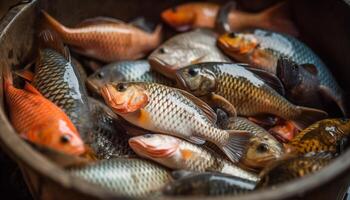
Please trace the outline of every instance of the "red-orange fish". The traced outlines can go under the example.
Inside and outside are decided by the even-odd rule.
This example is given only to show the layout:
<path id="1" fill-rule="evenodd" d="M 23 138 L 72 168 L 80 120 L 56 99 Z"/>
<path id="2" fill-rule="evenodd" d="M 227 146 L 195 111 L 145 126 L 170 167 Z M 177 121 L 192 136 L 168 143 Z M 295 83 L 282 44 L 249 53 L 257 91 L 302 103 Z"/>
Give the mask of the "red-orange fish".
<path id="1" fill-rule="evenodd" d="M 82 54 L 102 61 L 109 62 L 120 60 L 125 60 L 138 59 L 143 57 L 150 51 L 156 48 L 160 44 L 161 40 L 162 26 L 158 25 L 153 33 L 149 33 L 133 25 L 125 23 L 116 19 L 105 17 L 98 17 L 85 20 L 77 26 L 73 28 L 66 27 L 52 17 L 44 11 L 42 11 L 46 23 L 60 35 L 64 43 L 66 43 L 72 46 L 74 50 Z"/>
<path id="2" fill-rule="evenodd" d="M 24 89 L 19 89 L 14 87 L 13 84 L 11 72 L 5 68 L 3 72 L 4 82 L 4 90 L 6 95 L 6 99 L 9 109 L 10 119 L 16 131 L 23 137 L 34 143 L 55 149 L 62 152 L 73 155 L 81 155 L 85 150 L 84 144 L 77 130 L 70 120 L 62 110 L 39 93 L 31 84 L 27 83 L 26 84 Z"/>
<path id="3" fill-rule="evenodd" d="M 283 142 L 287 142 L 291 141 L 298 132 L 299 132 L 297 128 L 289 121 L 284 121 L 286 122 L 282 122 L 275 126 L 270 129 L 269 132 L 275 136 L 278 139 Z"/>

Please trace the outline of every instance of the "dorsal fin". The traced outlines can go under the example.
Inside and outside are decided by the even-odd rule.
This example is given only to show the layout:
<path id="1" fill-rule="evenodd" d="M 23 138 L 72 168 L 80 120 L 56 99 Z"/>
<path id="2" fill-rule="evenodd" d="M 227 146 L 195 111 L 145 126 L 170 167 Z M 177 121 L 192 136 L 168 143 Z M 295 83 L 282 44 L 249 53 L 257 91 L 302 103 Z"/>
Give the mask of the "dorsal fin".
<path id="1" fill-rule="evenodd" d="M 189 99 L 201 109 L 206 115 L 209 120 L 210 121 L 215 124 L 217 119 L 216 113 L 214 111 L 209 105 L 200 99 L 185 91 L 180 89 L 175 89 L 178 91 L 183 95 Z"/>
<path id="2" fill-rule="evenodd" d="M 44 49 L 45 48 L 53 49 L 54 50 L 61 54 L 69 61 L 71 60 L 70 56 L 69 49 L 65 47 L 60 37 L 56 32 L 49 29 L 45 29 L 41 31 L 38 36 L 40 41 L 40 48 Z"/>
<path id="3" fill-rule="evenodd" d="M 126 25 L 126 23 L 120 20 L 114 18 L 108 17 L 101 17 L 101 16 L 99 17 L 91 18 L 84 20 L 77 25 L 75 26 L 78 27 L 84 27 L 96 25 L 107 24 L 121 24 Z"/>
<path id="4" fill-rule="evenodd" d="M 24 90 L 25 88 L 25 90 L 34 94 L 37 94 L 42 96 L 42 95 L 34 86 L 27 82 L 25 82 Z"/>
<path id="5" fill-rule="evenodd" d="M 317 75 L 318 74 L 318 70 L 316 66 L 313 64 L 302 64 L 299 66 L 301 66 L 307 71 L 314 75 Z"/>

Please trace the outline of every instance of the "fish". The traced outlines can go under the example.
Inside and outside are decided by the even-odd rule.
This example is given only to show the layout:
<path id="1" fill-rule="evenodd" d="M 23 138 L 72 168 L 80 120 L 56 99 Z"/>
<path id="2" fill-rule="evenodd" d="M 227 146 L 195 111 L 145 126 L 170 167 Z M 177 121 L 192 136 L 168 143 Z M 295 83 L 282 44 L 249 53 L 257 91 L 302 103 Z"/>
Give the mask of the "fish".
<path id="1" fill-rule="evenodd" d="M 266 167 L 260 174 L 261 179 L 255 188 L 258 189 L 263 188 L 280 184 L 309 175 L 315 173 L 323 168 L 329 164 L 331 160 L 329 158 L 325 158 L 318 156 L 311 157 L 301 156 L 296 156 L 298 157 L 293 157 L 282 159 Z"/>
<path id="2" fill-rule="evenodd" d="M 89 102 L 90 110 L 93 121 L 93 134 L 91 135 L 93 143 L 92 142 L 91 147 L 97 155 L 99 159 L 109 159 L 117 157 L 135 157 L 136 155 L 133 150 L 129 147 L 128 142 L 130 137 L 127 133 L 127 131 L 123 125 L 123 123 L 119 117 L 108 107 L 100 101 L 93 98 L 89 97 Z"/>
<path id="3" fill-rule="evenodd" d="M 291 120 L 300 130 L 317 121 L 326 117 L 327 113 L 323 111 L 315 109 L 298 106 L 293 104 L 280 95 L 282 86 L 278 79 L 274 76 L 264 71 L 251 68 L 243 64 L 224 63 L 216 62 L 209 62 L 190 65 L 182 69 L 177 71 L 178 83 L 180 86 L 198 97 L 200 97 L 213 107 L 220 107 L 227 111 L 231 111 L 234 116 L 234 109 L 238 115 L 247 117 L 262 114 L 271 114 L 287 120 Z"/>
<path id="4" fill-rule="evenodd" d="M 194 196 L 224 196 L 229 195 L 231 196 L 241 194 L 245 194 L 251 191 L 255 188 L 255 183 L 242 178 L 224 174 L 212 172 L 205 172 L 201 173 L 193 173 L 184 177 L 177 179 L 165 186 L 163 190 L 163 194 L 167 196 L 185 196 L 189 195 Z"/>
<path id="5" fill-rule="evenodd" d="M 332 119 L 325 119 L 315 123 L 310 126 L 295 136 L 288 144 L 293 150 L 299 154 L 304 154 L 312 152 L 313 153 L 326 152 L 337 153 L 337 154 L 341 153 L 343 146 L 347 144 L 348 138 L 350 131 L 350 120 L 346 118 L 334 118 Z"/>
<path id="6" fill-rule="evenodd" d="M 275 126 L 269 129 L 269 132 L 282 142 L 286 143 L 292 140 L 299 132 L 299 130 L 294 126 L 292 122 L 283 120 L 278 120 L 283 122 L 277 122 L 279 123 Z"/>
<path id="7" fill-rule="evenodd" d="M 152 82 L 170 86 L 174 86 L 175 82 L 171 80 L 162 75 L 161 74 L 151 70 L 149 64 L 147 60 L 139 60 L 135 61 L 121 61 L 109 64 L 99 69 L 89 76 L 87 80 L 86 84 L 89 90 L 96 95 L 100 95 L 100 87 L 104 86 L 106 83 L 113 82 Z"/>
<path id="8" fill-rule="evenodd" d="M 287 12 L 287 8 L 284 3 L 278 4 L 270 8 L 257 13 L 250 13 L 236 9 L 236 5 L 235 2 L 231 2 L 221 5 L 213 3 L 201 2 L 190 2 L 182 4 L 167 9 L 162 12 L 161 17 L 164 22 L 176 30 L 182 32 L 197 28 L 202 28 L 219 29 L 223 26 L 227 26 L 226 31 L 237 31 L 252 28 L 260 28 L 267 29 L 289 33 L 294 35 L 298 35 L 298 31 Z"/>
<path id="9" fill-rule="evenodd" d="M 180 137 L 196 144 L 202 144 L 207 140 L 212 142 L 218 146 L 228 157 L 231 161 L 235 162 L 239 160 L 250 137 L 250 133 L 244 131 L 226 130 L 218 129 L 215 124 L 216 120 L 216 113 L 204 102 L 185 91 L 155 83 L 120 82 L 116 84 L 107 84 L 101 88 L 102 96 L 109 107 L 117 114 L 130 123 L 134 125 L 150 131 Z"/>
<path id="10" fill-rule="evenodd" d="M 285 34 L 258 29 L 250 31 L 238 32 L 233 32 L 224 34 L 219 37 L 217 42 L 220 49 L 227 55 L 237 61 L 250 64 L 254 67 L 265 70 L 276 75 L 276 71 L 279 58 L 287 58 L 299 65 L 303 65 L 308 66 L 308 70 L 317 70 L 317 77 L 320 83 L 320 93 L 323 98 L 329 101 L 338 103 L 337 104 L 344 114 L 346 114 L 346 107 L 343 90 L 340 87 L 332 74 L 322 60 L 306 45 L 297 39 L 291 36 Z"/>
<path id="11" fill-rule="evenodd" d="M 282 145 L 270 134 L 263 128 L 243 117 L 231 117 L 226 120 L 221 120 L 221 123 L 218 124 L 219 128 L 230 130 L 243 130 L 251 132 L 253 135 L 246 147 L 246 151 L 242 157 L 240 162 L 246 166 L 250 168 L 260 169 L 265 167 L 269 163 L 274 161 L 280 158 L 284 155 L 284 149 Z"/>
<path id="12" fill-rule="evenodd" d="M 46 98 L 33 86 L 29 83 L 27 81 L 23 89 L 16 88 L 13 84 L 13 79 L 10 71 L 7 67 L 3 67 L 3 86 L 6 98 L 6 102 L 8 106 L 10 121 L 14 128 L 21 137 L 37 144 L 71 155 L 79 155 L 85 152 L 84 144 L 77 129 L 65 113 L 58 107 Z"/>
<path id="13" fill-rule="evenodd" d="M 218 36 L 215 32 L 205 29 L 199 29 L 180 34 L 173 37 L 166 41 L 150 54 L 148 58 L 150 64 L 152 69 L 168 77 L 168 78 L 175 79 L 176 70 L 186 66 L 193 63 L 207 62 L 211 61 L 224 62 L 230 62 L 231 60 L 227 57 L 220 51 L 216 45 L 216 40 Z"/>
<path id="14" fill-rule="evenodd" d="M 213 171 L 219 172 L 236 176 L 251 181 L 257 181 L 257 177 L 256 174 L 246 171 L 235 165 L 224 157 L 202 146 L 196 145 L 181 139 L 172 136 L 159 134 L 147 134 L 145 135 L 133 137 L 129 139 L 129 146 L 141 157 L 152 160 L 164 166 L 174 170 L 185 170 L 198 172 Z"/>
<path id="15" fill-rule="evenodd" d="M 44 96 L 58 106 L 66 113 L 78 130 L 84 140 L 88 145 L 91 142 L 89 138 L 91 127 L 91 121 L 87 93 L 85 85 L 82 81 L 78 70 L 75 65 L 73 65 L 69 51 L 55 33 L 49 30 L 44 30 L 40 32 L 39 38 L 41 42 L 39 49 L 39 53 L 35 64 L 34 75 L 32 82 L 33 86 Z"/>
<path id="16" fill-rule="evenodd" d="M 114 158 L 116 159 L 103 160 L 91 165 L 70 168 L 69 173 L 74 176 L 78 177 L 107 190 L 107 191 L 116 193 L 124 198 L 129 197 L 138 197 L 138 198 L 150 196 L 156 196 L 161 194 L 161 190 L 165 187 L 166 184 L 172 181 L 171 175 L 168 170 L 154 163 L 145 160 L 133 158 L 134 159 L 120 158 Z"/>
<path id="17" fill-rule="evenodd" d="M 144 57 L 150 51 L 156 48 L 160 43 L 162 39 L 162 26 L 158 25 L 153 33 L 149 33 L 135 26 L 113 18 L 105 17 L 99 17 L 87 19 L 83 21 L 75 27 L 66 27 L 51 16 L 46 11 L 41 11 L 44 19 L 44 23 L 59 34 L 65 44 L 69 44 L 77 52 L 83 55 L 106 62 L 110 62 L 122 60 L 135 60 Z"/>

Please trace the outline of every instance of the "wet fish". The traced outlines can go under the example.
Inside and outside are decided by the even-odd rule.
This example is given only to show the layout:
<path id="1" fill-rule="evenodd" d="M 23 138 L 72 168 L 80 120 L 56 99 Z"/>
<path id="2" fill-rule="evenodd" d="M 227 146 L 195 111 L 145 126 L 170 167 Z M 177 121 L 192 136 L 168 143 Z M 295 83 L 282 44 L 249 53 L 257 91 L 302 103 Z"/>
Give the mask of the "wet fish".
<path id="1" fill-rule="evenodd" d="M 75 27 L 74 28 L 70 28 L 63 25 L 44 11 L 42 11 L 46 23 L 60 35 L 64 42 L 72 46 L 74 50 L 82 54 L 105 62 L 109 62 L 128 59 L 138 59 L 143 57 L 150 51 L 156 48 L 160 44 L 162 36 L 162 29 L 161 25 L 158 25 L 154 32 L 151 34 L 133 25 L 125 23 L 116 19 L 105 17 L 98 17 L 85 20 Z"/>
<path id="2" fill-rule="evenodd" d="M 214 107 L 222 107 L 226 110 L 236 110 L 237 114 L 243 116 L 252 116 L 262 114 L 272 114 L 287 120 L 291 120 L 300 130 L 315 122 L 326 117 L 328 114 L 320 110 L 298 106 L 291 103 L 282 96 L 276 91 L 270 87 L 270 85 L 280 87 L 280 82 L 268 73 L 260 70 L 253 69 L 241 64 L 210 62 L 207 63 L 203 63 L 191 65 L 177 72 L 179 82 L 182 86 L 195 95 L 201 97 Z M 265 81 L 270 81 L 268 86 Z M 264 77 L 263 81 L 260 77 Z"/>
<path id="3" fill-rule="evenodd" d="M 326 119 L 315 123 L 299 133 L 289 144 L 297 153 L 302 154 L 312 152 L 316 153 L 320 152 L 324 152 L 341 153 L 343 145 L 347 143 L 350 132 L 350 123 L 349 119 Z"/>
<path id="4" fill-rule="evenodd" d="M 10 119 L 13 126 L 20 136 L 36 144 L 42 145 L 71 155 L 79 155 L 85 152 L 84 144 L 77 130 L 71 121 L 61 109 L 47 99 L 35 88 L 27 82 L 23 90 L 14 87 L 11 73 L 8 68 L 3 67 L 4 90 L 9 111 Z"/>
<path id="5" fill-rule="evenodd" d="M 167 185 L 163 191 L 163 194 L 171 196 L 183 196 L 187 195 L 204 196 L 215 196 L 232 195 L 245 194 L 254 189 L 255 183 L 238 177 L 222 174 L 221 173 L 205 172 L 206 173 L 191 174 L 187 176 L 181 178 Z"/>
<path id="6" fill-rule="evenodd" d="M 269 163 L 276 160 L 281 157 L 284 153 L 284 149 L 282 145 L 270 134 L 266 130 L 247 119 L 242 117 L 232 117 L 226 120 L 223 120 L 218 124 L 220 128 L 228 130 L 243 130 L 248 131 L 254 134 L 247 145 L 246 150 L 243 157 L 242 156 L 241 162 L 245 165 L 251 168 L 263 168 Z"/>
<path id="7" fill-rule="evenodd" d="M 36 62 L 34 76 L 32 82 L 35 88 L 47 98 L 54 103 L 64 111 L 72 121 L 82 136 L 84 142 L 89 143 L 89 132 L 91 128 L 91 121 L 86 89 L 84 84 L 81 79 L 77 68 L 72 64 L 70 55 L 67 48 L 65 48 L 54 33 L 49 31 L 42 31 L 40 37 L 44 42 L 39 50 L 39 54 Z"/>
<path id="8" fill-rule="evenodd" d="M 107 83 L 112 82 L 130 82 L 134 81 L 139 82 L 153 82 L 162 84 L 170 86 L 174 85 L 173 81 L 168 79 L 159 73 L 155 72 L 156 71 L 151 71 L 150 66 L 147 60 L 140 60 L 136 61 L 123 61 L 112 63 L 108 65 L 97 70 L 94 74 L 90 75 L 86 83 L 88 88 L 95 94 L 100 94 L 100 87 Z"/>
<path id="9" fill-rule="evenodd" d="M 127 159 L 119 158 L 117 159 L 103 160 L 95 164 L 82 167 L 73 168 L 68 171 L 73 175 L 82 178 L 89 182 L 101 187 L 109 191 L 114 192 L 124 197 L 139 197 L 154 196 L 161 193 L 160 192 L 165 185 L 171 181 L 171 176 L 166 169 L 156 164 L 140 159 Z"/>
<path id="10" fill-rule="evenodd" d="M 227 26 L 226 31 L 232 30 L 237 31 L 252 28 L 261 28 L 270 30 L 286 32 L 295 35 L 299 34 L 294 24 L 291 20 L 285 3 L 278 4 L 270 8 L 257 13 L 249 13 L 236 9 L 236 3 L 231 1 L 230 2 L 222 6 L 213 3 L 201 2 L 191 2 L 182 4 L 165 10 L 161 14 L 163 21 L 178 31 L 188 31 L 189 29 L 200 28 L 213 28 L 223 26 Z"/>
<path id="11" fill-rule="evenodd" d="M 228 55 L 232 58 L 240 62 L 248 63 L 258 68 L 265 70 L 269 72 L 276 73 L 277 62 L 280 57 L 285 57 L 300 65 L 304 64 L 313 65 L 313 68 L 317 69 L 317 76 L 320 82 L 320 94 L 327 99 L 336 102 L 343 112 L 346 113 L 346 109 L 344 99 L 344 95 L 342 90 L 331 73 L 323 62 L 310 48 L 295 38 L 284 34 L 257 29 L 245 32 L 228 33 L 219 37 L 218 42 L 218 46 Z"/>
<path id="12" fill-rule="evenodd" d="M 200 172 L 209 171 L 215 171 L 236 176 L 252 181 L 257 181 L 257 176 L 240 168 L 220 155 L 202 146 L 199 146 L 169 135 L 153 134 L 147 134 L 142 136 L 132 137 L 129 141 L 130 147 L 140 156 L 144 158 L 150 159 L 162 165 L 175 170 L 186 170 Z"/>
<path id="13" fill-rule="evenodd" d="M 113 111 L 132 124 L 153 132 L 162 133 L 183 138 L 197 144 L 203 144 L 207 139 L 215 144 L 233 161 L 238 161 L 241 156 L 247 142 L 249 141 L 250 133 L 243 131 L 227 130 L 223 130 L 216 128 L 215 123 L 216 119 L 216 115 L 212 109 L 205 103 L 192 95 L 182 90 L 177 89 L 154 83 L 121 83 L 115 84 L 108 84 L 101 89 L 102 95 L 106 103 Z"/>
<path id="14" fill-rule="evenodd" d="M 294 126 L 292 122 L 283 120 L 278 120 L 284 122 L 277 122 L 279 123 L 275 126 L 269 129 L 269 132 L 282 142 L 287 142 L 291 141 L 294 137 L 294 136 L 298 134 L 299 130 Z"/>
<path id="15" fill-rule="evenodd" d="M 303 177 L 316 172 L 320 170 L 324 167 L 329 164 L 330 160 L 329 158 L 324 158 L 316 156 L 317 157 L 295 157 L 281 160 L 273 163 L 262 171 L 260 175 L 261 179 L 256 188 L 261 188 L 276 185 L 290 181 L 299 178 Z"/>
<path id="16" fill-rule="evenodd" d="M 111 110 L 106 105 L 99 101 L 89 97 L 89 104 L 92 118 L 93 128 L 93 134 L 91 135 L 93 143 L 91 145 L 92 148 L 97 155 L 101 159 L 109 159 L 115 157 L 133 157 L 136 155 L 133 151 L 128 144 L 128 140 L 130 137 L 122 124 L 123 123 L 119 117 Z"/>
<path id="17" fill-rule="evenodd" d="M 197 63 L 213 61 L 222 62 L 228 62 L 231 60 L 225 56 L 216 46 L 217 34 L 210 30 L 202 29 L 198 29 L 196 30 L 176 35 L 168 40 L 151 53 L 148 59 L 153 69 L 166 76 L 170 78 L 175 78 L 175 70 L 179 69 L 193 63 Z"/>

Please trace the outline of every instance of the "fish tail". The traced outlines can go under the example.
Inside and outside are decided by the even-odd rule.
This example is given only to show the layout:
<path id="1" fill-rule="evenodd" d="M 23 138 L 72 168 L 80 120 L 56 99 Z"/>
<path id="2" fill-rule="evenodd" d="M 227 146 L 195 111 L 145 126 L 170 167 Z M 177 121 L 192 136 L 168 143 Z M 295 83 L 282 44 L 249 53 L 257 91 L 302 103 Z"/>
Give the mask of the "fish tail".
<path id="1" fill-rule="evenodd" d="M 62 36 L 66 33 L 68 28 L 63 25 L 47 13 L 46 11 L 42 10 L 41 11 L 44 20 L 42 25 L 44 26 L 48 26 L 49 27 L 55 31 Z"/>
<path id="2" fill-rule="evenodd" d="M 252 135 L 252 133 L 244 131 L 238 130 L 226 130 L 226 132 L 229 136 L 227 140 L 226 140 L 224 144 L 220 144 L 219 146 L 232 162 L 238 162 L 244 153 L 246 149 L 248 143 Z"/>
<path id="3" fill-rule="evenodd" d="M 318 109 L 310 108 L 299 106 L 297 106 L 297 108 L 300 112 L 300 113 L 297 117 L 296 115 L 296 119 L 292 119 L 292 123 L 300 130 L 302 130 L 309 126 L 317 121 L 321 120 L 327 117 L 328 115 L 327 113 L 323 111 Z"/>

